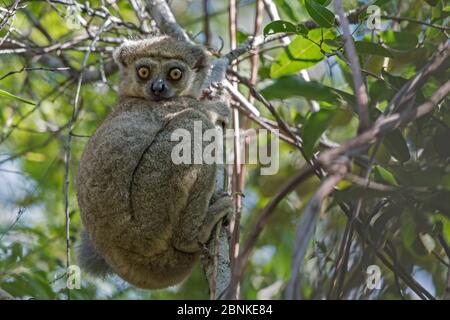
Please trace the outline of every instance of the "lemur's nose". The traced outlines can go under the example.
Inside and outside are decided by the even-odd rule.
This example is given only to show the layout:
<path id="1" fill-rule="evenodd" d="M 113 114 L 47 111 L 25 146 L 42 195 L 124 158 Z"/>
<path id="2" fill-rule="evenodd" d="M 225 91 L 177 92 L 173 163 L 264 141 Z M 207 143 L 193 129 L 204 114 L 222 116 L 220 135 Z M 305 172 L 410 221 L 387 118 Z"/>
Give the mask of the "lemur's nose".
<path id="1" fill-rule="evenodd" d="M 152 83 L 151 88 L 152 92 L 157 96 L 160 95 L 166 91 L 166 86 L 163 80 L 161 79 L 159 79 Z"/>

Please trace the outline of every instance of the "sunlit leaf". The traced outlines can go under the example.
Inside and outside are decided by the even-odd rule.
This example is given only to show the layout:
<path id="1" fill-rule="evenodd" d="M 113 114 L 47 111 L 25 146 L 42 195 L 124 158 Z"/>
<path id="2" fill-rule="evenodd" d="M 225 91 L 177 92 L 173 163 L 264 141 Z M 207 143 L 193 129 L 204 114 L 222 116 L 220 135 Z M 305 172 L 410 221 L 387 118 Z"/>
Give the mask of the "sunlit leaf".
<path id="1" fill-rule="evenodd" d="M 273 63 L 272 62 L 270 73 L 273 78 L 295 73 L 299 71 L 313 66 L 324 59 L 324 55 L 317 43 L 321 42 L 322 34 L 319 30 L 311 30 L 308 35 L 309 40 L 302 36 L 298 36 L 278 55 Z M 331 31 L 323 34 L 324 39 L 333 37 Z"/>
<path id="2" fill-rule="evenodd" d="M 387 183 L 391 185 L 397 185 L 397 182 L 393 174 L 388 170 L 379 165 L 376 165 L 374 169 L 375 176 L 379 181 Z"/>
<path id="3" fill-rule="evenodd" d="M 297 29 L 295 25 L 287 21 L 280 20 L 276 20 L 271 22 L 265 26 L 263 32 L 264 36 L 267 36 L 268 34 L 277 33 L 295 33 Z"/>

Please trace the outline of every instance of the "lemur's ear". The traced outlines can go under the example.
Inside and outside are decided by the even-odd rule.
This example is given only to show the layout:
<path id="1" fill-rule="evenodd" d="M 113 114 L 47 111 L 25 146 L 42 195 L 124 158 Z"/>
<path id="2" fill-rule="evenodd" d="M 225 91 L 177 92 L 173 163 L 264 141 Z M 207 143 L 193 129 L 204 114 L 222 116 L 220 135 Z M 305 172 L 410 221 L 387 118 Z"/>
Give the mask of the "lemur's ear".
<path id="1" fill-rule="evenodd" d="M 196 51 L 194 55 L 195 56 L 199 56 L 199 59 L 198 59 L 193 67 L 194 70 L 198 72 L 199 71 L 206 67 L 208 64 L 208 58 L 206 53 L 203 49 L 199 48 L 195 48 L 194 50 Z"/>
<path id="2" fill-rule="evenodd" d="M 125 41 L 121 46 L 114 51 L 113 56 L 114 59 L 117 64 L 121 67 L 125 67 L 127 66 L 129 62 L 127 58 L 131 53 L 131 49 L 133 46 L 131 41 Z"/>

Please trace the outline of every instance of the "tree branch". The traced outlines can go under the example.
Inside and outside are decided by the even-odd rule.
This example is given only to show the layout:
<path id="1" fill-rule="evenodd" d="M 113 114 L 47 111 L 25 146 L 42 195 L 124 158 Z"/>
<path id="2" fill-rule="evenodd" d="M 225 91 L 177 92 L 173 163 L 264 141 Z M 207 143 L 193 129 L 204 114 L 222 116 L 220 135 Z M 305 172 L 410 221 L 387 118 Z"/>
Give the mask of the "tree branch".
<path id="1" fill-rule="evenodd" d="M 362 76 L 361 69 L 358 57 L 349 25 L 349 22 L 343 9 L 341 0 L 335 0 L 334 3 L 335 9 L 339 17 L 340 24 L 342 28 L 346 55 L 350 63 L 350 67 L 352 71 L 354 90 L 358 106 L 358 111 L 360 123 L 359 125 L 358 132 L 364 132 L 369 126 L 369 115 L 368 104 L 369 100 L 365 84 Z"/>
<path id="2" fill-rule="evenodd" d="M 1 288 L 0 289 L 0 301 L 3 300 L 14 300 L 14 297 L 7 292 Z"/>

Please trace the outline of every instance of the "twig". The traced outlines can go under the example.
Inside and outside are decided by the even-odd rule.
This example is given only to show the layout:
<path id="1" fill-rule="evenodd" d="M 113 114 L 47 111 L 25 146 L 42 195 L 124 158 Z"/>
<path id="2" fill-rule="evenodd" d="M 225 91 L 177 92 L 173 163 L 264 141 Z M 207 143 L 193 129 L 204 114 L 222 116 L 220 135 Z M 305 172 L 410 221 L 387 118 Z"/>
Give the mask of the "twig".
<path id="1" fill-rule="evenodd" d="M 6 234 L 13 229 L 16 224 L 17 224 L 24 213 L 25 213 L 26 207 L 20 207 L 18 211 L 16 217 L 12 223 L 0 234 L 0 242 Z"/>
<path id="2" fill-rule="evenodd" d="M 342 240 L 334 275 L 330 292 L 330 296 L 336 289 L 335 298 L 339 298 L 345 275 L 345 269 L 347 266 L 353 231 L 354 222 L 359 216 L 363 203 L 363 198 L 358 198 L 348 222 L 346 232 L 348 232 Z M 384 114 L 391 114 L 395 109 L 399 109 L 401 104 L 402 104 L 409 100 L 413 94 L 415 95 L 420 86 L 425 83 L 426 79 L 445 61 L 442 54 L 439 53 L 426 65 L 405 85 L 401 89 L 395 97 L 391 101 Z M 386 134 L 381 134 L 377 139 L 368 164 L 364 170 L 364 178 L 359 181 L 364 188 L 368 188 L 371 183 L 369 179 L 376 156 Z M 354 183 L 359 179 L 359 177 L 353 176 Z M 395 275 L 396 282 L 398 281 L 397 274 Z M 387 192 L 386 187 L 382 188 Z"/>
<path id="3" fill-rule="evenodd" d="M 72 137 L 71 133 L 77 117 L 81 88 L 83 81 L 83 73 L 80 73 L 76 90 L 76 93 L 72 110 L 72 114 L 71 118 L 69 122 L 69 133 L 67 137 L 65 154 L 64 161 L 64 203 L 65 211 L 66 233 L 66 268 L 68 269 L 70 265 L 70 223 L 69 200 L 69 175 L 71 155 L 71 145 Z M 86 53 L 82 62 L 81 69 L 82 71 L 85 68 L 91 52 L 94 48 L 99 38 L 101 33 L 111 24 L 111 20 L 107 19 L 98 31 L 91 43 L 90 48 L 91 50 Z M 70 300 L 70 290 L 68 287 L 67 292 L 67 296 Z"/>
<path id="4" fill-rule="evenodd" d="M 146 8 L 160 29 L 160 30 L 169 35 L 180 40 L 191 42 L 190 38 L 184 30 L 178 25 L 174 16 L 166 1 L 160 0 L 145 0 Z"/>
<path id="5" fill-rule="evenodd" d="M 22 67 L 21 69 L 13 71 L 11 71 L 0 77 L 0 81 L 14 74 L 23 73 L 21 72 L 28 71 L 39 71 L 37 70 L 46 71 L 63 71 L 70 70 L 70 67 L 59 67 L 55 68 L 39 67 Z"/>
<path id="6" fill-rule="evenodd" d="M 6 9 L 6 14 L 0 22 L 0 30 L 2 29 L 4 25 L 8 22 L 9 19 L 15 15 L 16 11 L 17 8 L 20 2 L 20 0 L 15 0 L 13 4 L 9 7 L 11 8 Z"/>
<path id="7" fill-rule="evenodd" d="M 204 45 L 207 47 L 209 47 L 211 43 L 211 32 L 210 25 L 209 6 L 209 1 L 211 0 L 203 0 L 203 27 L 205 39 L 204 40 Z"/>
<path id="8" fill-rule="evenodd" d="M 447 280 L 444 298 L 444 300 L 450 300 L 450 247 L 445 238 L 443 234 L 442 235 L 442 230 L 440 231 L 438 235 L 438 239 L 440 243 L 443 248 L 449 262 L 447 274 Z"/>
<path id="9" fill-rule="evenodd" d="M 236 288 L 240 282 L 254 247 L 262 231 L 266 225 L 269 219 L 275 211 L 276 208 L 280 202 L 302 182 L 314 174 L 314 171 L 312 167 L 307 167 L 297 174 L 281 188 L 279 192 L 275 195 L 271 201 L 263 210 L 259 215 L 257 220 L 249 234 L 241 252 L 239 256 L 238 263 L 234 269 L 230 285 L 227 291 L 227 298 L 232 298 L 235 294 Z"/>
<path id="10" fill-rule="evenodd" d="M 441 25 L 437 25 L 432 23 L 427 23 L 429 22 L 422 21 L 407 17 L 396 16 L 382 15 L 381 14 L 381 18 L 385 19 L 392 20 L 400 22 L 405 21 L 416 24 L 419 24 L 431 27 L 442 31 L 446 31 L 450 30 L 450 27 Z"/>
<path id="11" fill-rule="evenodd" d="M 242 191 L 240 187 L 241 165 L 242 161 L 241 156 L 241 142 L 240 121 L 240 117 L 238 109 L 232 109 L 232 124 L 234 135 L 234 158 L 233 169 L 231 178 L 232 184 L 231 186 L 235 204 L 235 212 L 230 222 L 230 231 L 231 235 L 230 244 L 230 251 L 231 271 L 236 267 L 236 260 L 239 253 L 239 225 L 242 202 Z M 231 50 L 235 50 L 237 46 L 237 5 L 236 0 L 230 0 L 228 8 L 229 37 Z M 224 85 L 230 90 L 236 92 L 240 95 L 236 81 L 232 81 Z M 239 286 L 237 286 L 233 299 L 239 297 Z M 236 73 L 238 70 L 238 65 L 234 64 L 232 68 Z M 223 72 L 220 77 L 224 77 Z"/>
<path id="12" fill-rule="evenodd" d="M 405 102 L 410 101 L 412 97 L 416 95 L 419 88 L 424 85 L 431 75 L 440 70 L 441 66 L 447 61 L 450 56 L 450 45 L 447 41 L 443 46 L 442 50 L 436 53 L 427 64 L 420 69 L 421 70 L 414 75 L 395 95 L 391 100 L 388 105 L 384 114 L 387 115 L 391 114 L 401 107 Z"/>
<path id="13" fill-rule="evenodd" d="M 341 0 L 335 0 L 334 3 L 335 9 L 339 17 L 339 20 L 342 28 L 347 58 L 350 62 L 350 66 L 352 73 L 355 94 L 358 106 L 358 111 L 360 122 L 358 132 L 364 132 L 369 126 L 370 121 L 369 117 L 368 102 L 369 100 L 365 84 L 361 73 L 361 69 L 357 53 L 354 45 L 352 36 L 350 31 L 349 22 L 343 9 Z"/>
<path id="14" fill-rule="evenodd" d="M 383 122 L 377 122 L 368 133 L 365 133 L 351 140 L 350 141 L 348 147 L 338 147 L 325 152 L 318 159 L 319 164 L 326 168 L 326 167 L 330 165 L 337 156 L 344 154 L 356 154 L 362 144 L 370 144 L 373 139 L 381 132 L 393 130 L 399 126 L 407 123 L 416 118 L 412 116 L 407 112 L 400 115 L 395 115 L 390 118 L 389 119 L 392 120 L 399 118 L 401 120 L 396 120 L 387 127 L 380 128 Z M 417 117 L 418 117 L 431 111 L 434 106 L 448 93 L 448 88 L 443 87 L 431 98 L 429 102 L 419 107 Z M 232 283 L 230 285 L 229 291 L 233 291 L 235 283 L 240 281 L 248 259 L 243 254 L 238 258 L 243 260 L 239 265 L 239 272 L 233 273 Z M 385 120 L 388 124 L 390 120 Z M 229 297 L 233 295 L 229 293 Z"/>
<path id="15" fill-rule="evenodd" d="M 10 294 L 1 288 L 0 289 L 0 301 L 3 300 L 14 300 L 14 297 Z"/>
<path id="16" fill-rule="evenodd" d="M 335 185 L 343 178 L 347 171 L 347 165 L 345 162 L 341 164 L 337 164 L 332 173 L 323 181 L 321 185 L 307 205 L 297 227 L 294 254 L 292 263 L 291 276 L 286 289 L 285 298 L 290 300 L 299 298 L 298 285 L 299 270 L 304 259 L 309 242 L 313 234 L 318 216 L 321 209 L 322 203 L 326 196 L 330 194 L 334 189 Z"/>
<path id="17" fill-rule="evenodd" d="M 362 149 L 368 148 L 374 141 L 378 137 L 397 128 L 405 125 L 431 112 L 436 105 L 450 93 L 450 80 L 448 80 L 427 101 L 415 109 L 410 110 L 406 110 L 400 113 L 396 113 L 387 117 L 381 116 L 369 130 L 367 130 L 356 137 L 341 144 L 339 147 L 325 151 L 319 156 L 318 160 L 323 166 L 327 166 L 332 160 L 339 156 L 344 154 L 351 155 L 357 154 Z"/>
<path id="18" fill-rule="evenodd" d="M 328 295 L 328 299 L 339 298 L 340 287 L 343 281 L 343 276 L 346 271 L 348 258 L 349 254 L 349 250 L 351 243 L 353 232 L 353 228 L 352 217 L 347 222 L 343 237 L 342 238 L 336 260 L 334 274 L 331 283 L 330 289 Z M 335 295 L 332 294 L 336 291 Z M 354 215 L 351 216 L 354 217 Z"/>

